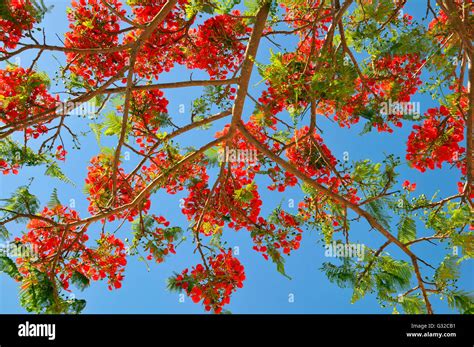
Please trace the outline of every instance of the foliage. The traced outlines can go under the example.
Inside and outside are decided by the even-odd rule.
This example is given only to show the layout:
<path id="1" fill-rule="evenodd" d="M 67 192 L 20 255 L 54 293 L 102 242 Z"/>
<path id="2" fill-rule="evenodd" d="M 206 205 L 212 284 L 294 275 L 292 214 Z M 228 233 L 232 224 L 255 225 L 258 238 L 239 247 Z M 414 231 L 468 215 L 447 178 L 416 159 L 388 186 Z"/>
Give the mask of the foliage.
<path id="1" fill-rule="evenodd" d="M 177 0 L 168 7 L 164 1 L 74 0 L 66 12 L 69 25 L 59 45 L 47 44 L 51 34 L 39 24 L 47 8 L 42 1 L 8 1 L 0 4 L 0 60 L 9 63 L 0 70 L 0 170 L 3 175 L 19 179 L 0 207 L 0 238 L 26 251 L 21 257 L 0 253 L 0 271 L 20 283 L 20 304 L 30 313 L 80 313 L 87 303 L 69 295 L 71 285 L 83 292 L 97 281 L 105 279 L 111 291 L 123 287 L 128 259 L 136 256 L 148 269 L 171 258 L 187 242 L 200 262 L 170 276 L 167 289 L 184 293 L 206 310 L 224 314 L 233 294 L 246 283 L 245 262 L 229 244 L 229 229 L 251 238 L 252 248 L 289 280 L 293 272 L 287 259 L 300 249 L 304 238 L 335 252 L 320 267 L 332 284 L 352 290 L 352 303 L 372 295 L 382 307 L 410 314 L 433 313 L 432 300 L 444 299 L 448 308 L 464 313 L 473 313 L 473 296 L 459 286 L 464 275 L 462 264 L 472 266 L 473 247 L 472 220 L 472 152 L 465 147 L 472 136 L 466 132 L 473 100 L 467 86 L 474 84 L 468 61 L 473 59 L 466 40 L 473 5 L 454 0 L 449 15 L 434 5 L 424 18 L 412 18 L 404 1 L 224 0 Z M 77 191 L 73 177 L 85 174 L 84 194 L 89 215 L 80 217 L 72 202 L 67 206 L 61 202 L 63 182 Z M 370 159 L 363 151 L 402 135 L 398 128 L 411 126 L 405 147 L 393 154 L 376 153 Z M 75 166 L 87 151 L 80 152 L 80 138 L 96 138 L 97 150 L 84 169 Z M 179 99 L 169 100 L 173 88 L 186 99 L 187 87 L 201 87 L 201 96 L 191 99 L 188 117 L 178 117 L 189 110 Z M 429 196 L 424 180 L 428 171 L 440 172 L 439 191 Z M 44 202 L 31 192 L 46 182 L 55 182 Z M 50 76 L 38 69 L 48 63 L 52 51 L 60 69 Z M 169 221 L 164 215 L 172 208 L 178 208 L 188 223 Z M 423 93 L 432 97 L 434 105 L 421 112 L 418 101 Z M 341 155 L 333 152 L 334 142 L 351 143 L 351 149 Z M 74 110 L 90 106 L 94 109 L 72 121 Z M 28 54 L 29 67 L 21 65 L 23 54 Z M 446 176 L 438 170 L 454 170 L 456 174 Z M 26 185 L 22 181 L 30 175 L 37 176 Z M 185 76 L 179 81 L 168 80 L 172 77 Z"/>

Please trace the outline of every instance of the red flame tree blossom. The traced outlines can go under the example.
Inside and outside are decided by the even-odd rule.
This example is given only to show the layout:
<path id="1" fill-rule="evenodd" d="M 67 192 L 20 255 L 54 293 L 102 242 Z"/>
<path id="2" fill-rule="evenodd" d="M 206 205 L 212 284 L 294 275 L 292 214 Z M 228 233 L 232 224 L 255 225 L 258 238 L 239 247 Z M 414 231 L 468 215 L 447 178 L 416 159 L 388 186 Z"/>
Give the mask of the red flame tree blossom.
<path id="1" fill-rule="evenodd" d="M 406 14 L 405 1 L 257 0 L 247 7 L 239 1 L 142 0 L 73 0 L 65 15 L 69 25 L 60 44 L 49 44 L 53 37 L 40 23 L 47 10 L 33 0 L 8 0 L 0 12 L 0 60 L 6 63 L 0 70 L 0 171 L 24 179 L 30 166 L 46 167 L 45 174 L 73 184 L 60 168 L 75 164 L 81 139 L 85 133 L 96 137 L 100 150 L 89 160 L 84 179 L 88 209 L 79 215 L 74 206 L 61 203 L 55 188 L 45 208 L 33 193 L 35 182 L 19 186 L 1 207 L 0 234 L 23 250 L 21 257 L 0 256 L 0 270 L 21 283 L 20 302 L 27 310 L 35 312 L 81 312 L 86 301 L 67 298 L 73 286 L 83 289 L 93 281 L 106 280 L 110 290 L 126 285 L 125 269 L 129 256 L 158 264 L 173 258 L 186 238 L 193 243 L 198 260 L 169 278 L 169 289 L 183 292 L 207 311 L 222 313 L 246 280 L 243 260 L 231 251 L 225 239 L 228 230 L 238 231 L 254 243 L 251 247 L 286 276 L 285 259 L 299 249 L 304 241 L 317 237 L 327 246 L 348 247 L 370 229 L 386 239 L 379 248 L 366 248 L 364 257 L 336 259 L 320 266 L 331 282 L 354 289 L 353 301 L 374 294 L 384 306 L 410 313 L 433 313 L 432 300 L 446 296 L 449 306 L 462 312 L 473 313 L 472 296 L 457 287 L 459 263 L 472 257 L 472 186 L 473 52 L 472 3 L 458 0 L 438 0 L 435 5 L 428 3 L 428 20 Z M 381 162 L 338 157 L 333 145 L 332 133 L 342 142 L 350 132 L 356 138 L 375 130 L 384 141 L 400 139 L 402 127 L 410 129 L 402 155 L 408 164 L 402 171 L 400 158 L 388 153 Z M 193 100 L 189 123 L 180 124 L 172 108 L 167 89 L 201 87 L 202 96 Z M 440 183 L 442 197 L 427 198 L 415 180 L 397 177 L 410 172 L 421 180 L 426 171 L 453 170 L 456 180 Z M 89 131 L 77 133 L 70 120 L 73 108 L 94 102 L 96 107 Z M 189 223 L 185 226 L 164 216 L 171 205 L 154 197 L 162 193 L 171 196 L 183 196 L 177 209 Z M 441 263 L 418 257 L 418 245 L 430 242 L 446 245 Z M 62 66 L 53 77 L 39 71 L 52 51 Z M 430 93 L 435 104 L 418 112 L 414 105 L 420 93 Z M 168 82 L 166 74 L 178 69 L 190 74 L 188 79 Z M 181 138 L 194 133 L 196 146 L 183 145 Z M 9 227 L 15 222 L 26 225 L 20 233 Z M 103 146 L 105 136 L 116 141 L 112 148 Z M 31 64 L 26 67 L 12 64 L 18 57 Z M 288 205 L 272 203 L 293 195 Z M 389 254 L 388 249 L 399 249 L 400 259 Z M 453 247 L 462 247 L 462 255 L 452 252 Z M 193 79 L 192 72 L 208 78 Z"/>

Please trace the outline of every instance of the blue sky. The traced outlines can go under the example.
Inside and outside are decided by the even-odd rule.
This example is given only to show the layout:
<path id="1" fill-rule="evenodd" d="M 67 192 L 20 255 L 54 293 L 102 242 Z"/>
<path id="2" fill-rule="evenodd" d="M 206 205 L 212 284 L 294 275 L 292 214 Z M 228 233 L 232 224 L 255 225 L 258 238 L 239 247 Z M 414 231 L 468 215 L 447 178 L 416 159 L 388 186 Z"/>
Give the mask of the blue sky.
<path id="1" fill-rule="evenodd" d="M 261 255 L 251 249 L 252 243 L 248 232 L 226 230 L 223 235 L 229 246 L 239 248 L 238 258 L 245 265 L 247 277 L 243 287 L 233 295 L 228 309 L 235 313 L 390 313 L 391 311 L 380 307 L 375 297 L 370 295 L 354 304 L 349 303 L 352 293 L 351 289 L 342 289 L 330 283 L 319 269 L 322 263 L 331 260 L 324 256 L 324 250 L 320 235 L 315 231 L 305 231 L 301 248 L 286 259 L 286 271 L 293 280 L 289 280 L 277 272 L 274 264 L 263 259 Z M 131 257 L 125 273 L 126 277 L 120 290 L 108 291 L 106 283 L 95 282 L 83 292 L 73 289 L 74 296 L 88 300 L 84 313 L 203 313 L 203 308 L 186 297 L 184 303 L 180 302 L 178 294 L 166 291 L 166 280 L 172 273 L 197 264 L 200 259 L 193 252 L 192 242 L 184 242 L 177 248 L 177 253 L 161 264 L 150 263 L 148 272 L 147 265 Z M 348 129 L 342 129 L 330 121 L 321 118 L 317 124 L 323 129 L 325 142 L 339 160 L 347 150 L 351 161 L 369 158 L 374 161 L 381 161 L 385 154 L 393 153 L 401 157 L 404 164 L 400 167 L 401 177 L 417 183 L 417 193 L 425 193 L 429 198 L 436 190 L 441 190 L 440 198 L 455 193 L 459 172 L 442 169 L 422 174 L 408 167 L 404 160 L 405 143 L 412 125 L 407 124 L 393 134 L 370 133 L 359 137 L 363 123 Z M 87 164 L 90 158 L 98 153 L 99 149 L 93 134 L 81 138 L 82 146 L 79 153 L 70 150 L 69 159 L 62 167 L 67 176 L 76 183 L 75 187 L 44 176 L 44 168 L 24 168 L 18 176 L 0 176 L 0 195 L 7 198 L 17 186 L 28 183 L 29 177 L 35 177 L 30 189 L 46 204 L 54 186 L 58 188 L 59 198 L 64 204 L 73 199 L 81 216 L 87 216 L 87 201 L 82 192 Z M 165 90 L 165 96 L 170 100 L 169 113 L 177 125 L 188 124 L 191 101 L 200 95 L 200 88 L 189 88 L 184 90 Z M 45 1 L 54 7 L 41 24 L 46 28 L 48 44 L 61 44 L 56 35 L 62 38 L 68 24 L 65 11 L 69 1 Z M 152 212 L 163 215 L 174 225 L 186 227 L 188 223 L 180 212 L 179 201 L 185 194 L 169 195 L 158 193 L 152 200 Z M 0 275 L 0 313 L 24 313 L 18 302 L 18 285 L 4 275 Z M 264 216 L 281 202 L 288 212 L 297 212 L 288 207 L 288 199 L 294 199 L 296 205 L 303 195 L 296 189 L 280 194 L 261 189 Z M 363 243 L 372 248 L 379 246 L 386 240 L 374 231 L 368 232 L 369 228 L 366 223 L 353 224 L 350 241 Z M 208 132 L 199 131 L 177 138 L 183 147 L 187 145 L 199 146 L 211 138 L 215 130 L 221 128 L 227 121 L 220 121 Z M 434 263 L 441 261 L 444 255 L 442 246 L 413 246 L 421 257 L 427 257 Z M 51 74 L 57 70 L 59 64 L 53 57 L 64 63 L 62 54 L 44 53 L 38 68 Z M 473 261 L 463 263 L 460 287 L 466 290 L 474 290 Z M 189 72 L 180 66 L 160 78 L 160 82 L 189 80 Z M 405 11 L 418 19 L 425 14 L 425 1 L 409 0 Z M 87 131 L 90 120 L 74 116 L 66 120 L 76 132 Z M 417 94 L 411 99 L 420 103 L 422 112 L 436 105 L 429 96 Z M 266 63 L 272 45 L 264 39 L 257 61 Z M 262 88 L 258 75 L 253 73 L 250 90 L 257 98 Z M 445 302 L 433 298 L 435 313 L 450 313 Z M 90 226 L 88 233 L 92 238 L 100 233 L 100 224 Z M 23 54 L 21 58 L 21 65 L 27 67 L 32 59 L 31 54 Z M 128 223 L 117 234 L 122 237 L 131 237 Z M 136 155 L 130 154 L 130 161 L 124 163 L 125 167 L 133 168 L 137 161 Z M 247 100 L 244 115 L 250 115 L 253 108 L 252 102 Z M 114 146 L 116 138 L 103 138 L 103 145 Z M 387 251 L 396 257 L 401 256 L 396 248 L 388 247 Z M 193 79 L 206 78 L 205 73 L 193 72 Z M 9 226 L 15 235 L 21 231 L 21 225 Z M 185 104 L 185 114 L 178 113 L 180 104 Z M 428 235 L 429 231 L 419 229 L 419 235 Z M 61 90 L 61 86 L 53 86 L 53 90 Z"/>

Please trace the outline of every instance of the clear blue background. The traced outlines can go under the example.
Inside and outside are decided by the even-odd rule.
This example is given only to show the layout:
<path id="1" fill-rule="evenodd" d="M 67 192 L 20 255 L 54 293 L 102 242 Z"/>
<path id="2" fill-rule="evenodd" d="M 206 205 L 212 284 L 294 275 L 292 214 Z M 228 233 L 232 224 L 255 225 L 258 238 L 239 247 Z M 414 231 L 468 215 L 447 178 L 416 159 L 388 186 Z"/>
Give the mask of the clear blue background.
<path id="1" fill-rule="evenodd" d="M 228 307 L 233 313 L 390 313 L 391 309 L 381 309 L 374 296 L 370 295 L 354 304 L 349 303 L 352 293 L 351 289 L 342 289 L 330 283 L 319 269 L 322 263 L 333 260 L 325 257 L 320 235 L 315 231 L 306 231 L 303 236 L 302 247 L 286 259 L 286 270 L 293 280 L 288 280 L 277 272 L 274 264 L 263 259 L 261 255 L 251 249 L 252 243 L 248 232 L 227 230 L 223 235 L 229 247 L 239 247 L 239 258 L 246 268 L 247 279 L 243 287 L 234 294 Z M 194 246 L 188 241 L 180 245 L 175 256 L 169 257 L 164 264 L 149 263 L 150 272 L 146 265 L 135 258 L 130 258 L 121 290 L 109 291 L 105 282 L 95 282 L 83 292 L 73 289 L 72 295 L 88 300 L 84 313 L 203 313 L 203 308 L 186 297 L 184 303 L 179 302 L 179 295 L 166 291 L 166 280 L 172 273 L 197 264 L 200 259 L 193 252 Z M 317 124 L 323 129 L 325 142 L 339 160 L 347 150 L 351 161 L 369 158 L 374 161 L 381 161 L 385 154 L 393 153 L 401 157 L 403 164 L 400 169 L 401 177 L 417 183 L 417 193 L 425 193 L 429 198 L 436 190 L 441 190 L 440 198 L 456 193 L 456 183 L 460 175 L 457 171 L 441 170 L 431 171 L 421 174 L 407 166 L 404 161 L 406 140 L 411 128 L 410 122 L 391 134 L 372 133 L 359 137 L 363 123 L 348 129 L 341 129 L 333 122 L 320 118 Z M 58 188 L 60 200 L 67 205 L 72 198 L 81 216 L 87 216 L 87 201 L 82 192 L 87 164 L 90 158 L 98 153 L 99 149 L 93 134 L 81 138 L 82 146 L 79 153 L 71 150 L 67 161 L 62 167 L 67 176 L 77 183 L 75 187 L 44 176 L 44 168 L 23 168 L 18 176 L 11 175 L 0 177 L 0 197 L 8 197 L 17 186 L 28 183 L 29 177 L 35 177 L 30 190 L 41 199 L 42 204 L 46 204 L 54 186 Z M 201 88 L 190 88 L 179 90 L 165 90 L 165 95 L 170 101 L 169 112 L 175 124 L 182 125 L 189 123 L 189 111 L 192 100 L 200 95 Z M 48 44 L 60 45 L 68 24 L 65 11 L 69 1 L 47 1 L 47 5 L 54 5 L 53 10 L 47 14 L 41 25 L 46 28 Z M 179 201 L 185 194 L 171 196 L 159 192 L 152 200 L 151 212 L 163 215 L 174 225 L 187 227 L 187 221 L 180 212 Z M 0 313 L 21 313 L 25 310 L 18 305 L 18 284 L 4 275 L 0 275 Z M 296 189 L 280 194 L 267 191 L 262 183 L 260 190 L 264 204 L 262 213 L 263 217 L 281 202 L 287 211 L 296 213 L 296 208 L 288 208 L 288 200 L 293 198 L 296 207 L 303 195 Z M 377 248 L 386 240 L 375 231 L 370 231 L 366 223 L 354 224 L 350 233 L 352 242 L 361 242 L 372 248 Z M 199 131 L 177 138 L 183 147 L 187 145 L 198 147 L 211 139 L 215 131 L 225 125 L 228 120 L 219 121 L 209 132 Z M 441 261 L 445 251 L 442 245 L 417 245 L 412 248 L 423 258 L 436 265 Z M 60 53 L 53 54 L 45 52 L 39 64 L 39 69 L 52 74 L 57 71 L 59 62 L 64 63 L 64 56 Z M 471 261 L 463 264 L 460 287 L 466 290 L 474 289 L 473 267 Z M 405 10 L 419 21 L 425 14 L 426 1 L 409 0 Z M 180 66 L 160 78 L 160 82 L 189 80 L 189 72 Z M 87 131 L 90 120 L 71 115 L 66 122 L 77 132 Z M 259 52 L 258 61 L 264 63 L 268 61 L 269 49 L 277 50 L 269 41 L 264 39 Z M 429 96 L 416 94 L 411 100 L 421 102 L 421 112 L 436 105 Z M 250 91 L 254 97 L 258 97 L 263 87 L 254 69 Z M 433 305 L 436 313 L 451 313 L 445 302 L 433 297 Z M 90 227 L 88 232 L 92 239 L 100 233 L 100 223 Z M 29 53 L 21 56 L 21 65 L 26 68 L 34 56 Z M 130 226 L 127 222 L 117 235 L 130 238 Z M 396 257 L 407 260 L 395 247 L 391 246 L 386 250 Z M 133 168 L 139 158 L 131 154 L 130 161 L 124 163 L 126 168 Z M 246 100 L 245 115 L 249 117 L 253 108 L 252 101 Z M 10 225 L 9 229 L 16 235 L 22 231 L 22 225 Z M 114 146 L 117 138 L 103 138 L 103 145 Z M 430 236 L 430 232 L 418 227 L 418 236 Z M 285 38 L 283 47 L 290 49 L 294 42 Z M 194 71 L 193 79 L 206 78 L 205 74 Z M 52 85 L 52 91 L 65 90 L 61 85 Z M 184 103 L 186 112 L 179 113 L 179 105 Z M 66 144 L 71 142 L 65 133 Z M 294 302 L 289 301 L 290 296 L 294 297 Z M 110 225 L 109 231 L 116 229 Z"/>

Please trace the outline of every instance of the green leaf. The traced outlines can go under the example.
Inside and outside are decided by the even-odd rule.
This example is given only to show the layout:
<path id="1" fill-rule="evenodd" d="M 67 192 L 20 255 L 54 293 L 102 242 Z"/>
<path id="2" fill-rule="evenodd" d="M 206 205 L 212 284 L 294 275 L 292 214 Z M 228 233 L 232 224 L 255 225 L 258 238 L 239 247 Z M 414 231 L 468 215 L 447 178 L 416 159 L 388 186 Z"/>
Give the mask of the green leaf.
<path id="1" fill-rule="evenodd" d="M 467 314 L 474 314 L 474 294 L 463 291 L 453 291 L 446 294 L 447 299 L 449 307 L 454 309 L 455 307 L 460 313 Z"/>
<path id="2" fill-rule="evenodd" d="M 331 283 L 335 283 L 342 288 L 346 288 L 352 286 L 356 281 L 356 276 L 347 259 L 342 265 L 338 266 L 331 263 L 326 262 L 322 264 L 321 270 L 325 273 Z"/>
<path id="3" fill-rule="evenodd" d="M 272 260 L 277 266 L 277 271 L 285 277 L 291 280 L 292 278 L 286 274 L 284 264 L 285 260 L 284 259 L 276 249 L 272 246 L 266 246 L 268 247 L 267 252 L 270 257 Z"/>
<path id="4" fill-rule="evenodd" d="M 122 124 L 122 117 L 118 116 L 115 112 L 109 112 L 109 113 L 105 115 L 104 128 L 105 128 L 104 135 L 109 136 L 115 135 L 119 135 L 121 134 Z M 129 123 L 127 126 L 127 134 L 131 127 Z"/>
<path id="5" fill-rule="evenodd" d="M 0 240 L 8 240 L 10 238 L 10 234 L 5 226 L 6 225 L 2 225 L 4 224 L 0 225 Z"/>
<path id="6" fill-rule="evenodd" d="M 34 152 L 31 148 L 25 147 L 16 141 L 9 138 L 5 138 L 0 143 L 0 158 L 11 164 L 17 164 L 21 166 L 36 166 L 50 162 L 50 158 L 45 154 L 38 154 Z"/>
<path id="7" fill-rule="evenodd" d="M 51 209 L 56 208 L 54 207 L 60 206 L 62 205 L 58 197 L 57 193 L 57 189 L 55 188 L 54 188 L 49 201 L 47 204 L 47 206 Z"/>
<path id="8" fill-rule="evenodd" d="M 367 205 L 367 209 L 369 213 L 373 215 L 377 220 L 385 229 L 390 230 L 390 224 L 391 216 L 387 214 L 387 209 L 388 209 L 385 205 L 384 207 L 384 203 L 383 199 L 379 199 L 379 200 L 370 201 Z"/>
<path id="9" fill-rule="evenodd" d="M 426 313 L 426 309 L 424 301 L 418 296 L 412 295 L 414 296 L 407 296 L 403 297 L 403 299 L 401 303 L 401 305 L 406 314 L 422 314 Z"/>
<path id="10" fill-rule="evenodd" d="M 219 150 L 215 147 L 212 147 L 205 151 L 204 153 L 208 161 L 208 165 L 212 167 L 214 167 L 218 165 L 219 163 L 219 158 L 220 154 Z"/>
<path id="11" fill-rule="evenodd" d="M 81 273 L 77 271 L 75 271 L 71 277 L 71 283 L 72 283 L 78 287 L 78 289 L 82 291 L 90 285 L 90 280 L 85 276 Z"/>
<path id="12" fill-rule="evenodd" d="M 474 256 L 474 233 L 472 232 L 466 232 L 468 233 L 458 234 L 456 233 L 452 235 L 452 242 L 453 246 L 458 246 L 462 248 L 463 258 L 467 259 L 469 258 L 473 258 Z"/>
<path id="13" fill-rule="evenodd" d="M 254 191 L 256 187 L 254 182 L 251 183 L 244 186 L 240 189 L 234 191 L 234 199 L 237 201 L 245 203 L 249 203 L 254 197 L 253 191 Z"/>
<path id="14" fill-rule="evenodd" d="M 74 182 L 69 179 L 62 171 L 59 166 L 56 162 L 52 162 L 47 168 L 45 172 L 45 175 L 52 177 L 58 178 L 60 180 L 64 182 L 72 185 L 75 186 Z"/>
<path id="15" fill-rule="evenodd" d="M 410 287 L 413 270 L 412 265 L 408 262 L 396 260 L 388 256 L 379 257 L 379 261 L 378 265 L 379 271 L 376 275 L 376 279 L 379 289 L 385 290 L 388 292 L 393 292 L 397 290 L 402 290 L 407 289 Z"/>
<path id="16" fill-rule="evenodd" d="M 210 245 L 215 247 L 218 248 L 222 248 L 222 232 L 215 232 L 217 233 L 213 233 L 209 242 Z"/>
<path id="17" fill-rule="evenodd" d="M 38 211 L 40 203 L 36 196 L 30 193 L 27 186 L 19 186 L 15 191 L 10 198 L 1 200 L 7 202 L 3 207 L 5 210 L 12 211 L 12 216 L 15 216 L 15 213 L 24 214 L 34 214 Z M 25 218 L 20 218 L 16 220 L 21 222 Z"/>
<path id="18" fill-rule="evenodd" d="M 434 277 L 436 283 L 439 288 L 443 288 L 447 285 L 448 281 L 452 281 L 458 279 L 460 274 L 458 259 L 457 257 L 451 256 L 448 255 L 441 263 L 440 266 L 436 269 Z"/>
<path id="19" fill-rule="evenodd" d="M 45 273 L 42 273 L 36 270 L 33 270 L 28 277 L 23 280 L 21 289 L 19 295 L 20 299 L 20 303 L 28 312 L 45 313 L 53 313 L 54 299 L 54 287 L 51 281 Z"/>
<path id="20" fill-rule="evenodd" d="M 284 262 L 283 258 L 278 262 L 277 263 L 277 271 L 285 277 L 290 280 L 292 279 L 291 277 L 286 274 L 285 269 Z"/>
<path id="21" fill-rule="evenodd" d="M 73 300 L 68 300 L 68 311 L 71 313 L 78 314 L 82 312 L 85 309 L 86 305 L 86 301 L 82 299 L 71 299 Z"/>
<path id="22" fill-rule="evenodd" d="M 92 21 L 93 20 L 89 20 L 82 22 L 83 25 L 90 29 L 93 29 L 94 27 Z"/>
<path id="23" fill-rule="evenodd" d="M 14 261 L 8 257 L 4 255 L 0 255 L 0 272 L 2 272 L 6 274 L 10 277 L 14 279 L 19 279 L 22 277 Z"/>
<path id="24" fill-rule="evenodd" d="M 89 126 L 93 132 L 94 134 L 98 145 L 101 147 L 101 140 L 102 130 L 104 129 L 105 125 L 102 123 L 90 123 Z"/>
<path id="25" fill-rule="evenodd" d="M 69 77 L 65 82 L 65 84 L 66 88 L 70 90 L 79 89 L 88 89 L 88 85 L 81 76 L 76 75 L 75 73 L 71 73 Z"/>
<path id="26" fill-rule="evenodd" d="M 311 196 L 315 196 L 317 194 L 317 190 L 312 186 L 306 183 L 302 183 L 304 184 L 301 184 L 301 189 L 304 194 Z"/>
<path id="27" fill-rule="evenodd" d="M 182 292 L 182 290 L 181 286 L 178 286 L 177 283 L 176 278 L 179 274 L 175 272 L 174 271 L 173 276 L 169 277 L 166 282 L 167 289 L 171 292 Z"/>
<path id="28" fill-rule="evenodd" d="M 407 216 L 404 216 L 400 222 L 398 226 L 398 239 L 403 243 L 407 243 L 416 239 L 416 225 L 415 221 L 411 218 Z"/>

